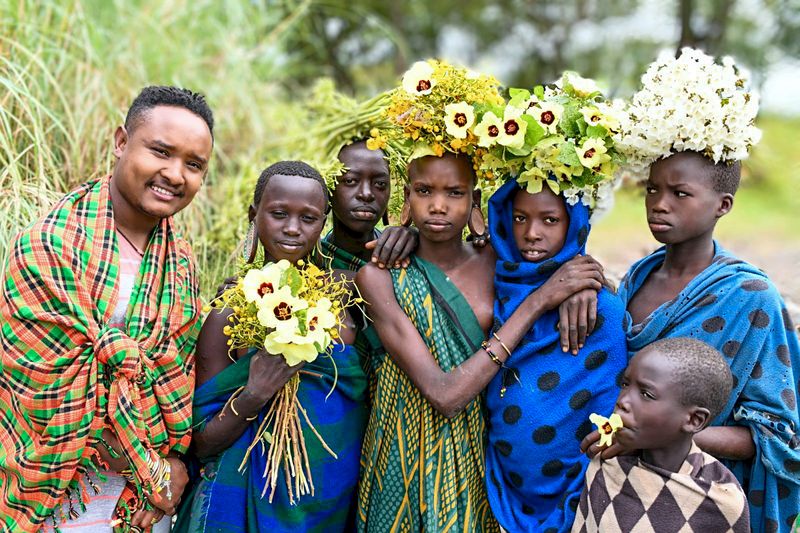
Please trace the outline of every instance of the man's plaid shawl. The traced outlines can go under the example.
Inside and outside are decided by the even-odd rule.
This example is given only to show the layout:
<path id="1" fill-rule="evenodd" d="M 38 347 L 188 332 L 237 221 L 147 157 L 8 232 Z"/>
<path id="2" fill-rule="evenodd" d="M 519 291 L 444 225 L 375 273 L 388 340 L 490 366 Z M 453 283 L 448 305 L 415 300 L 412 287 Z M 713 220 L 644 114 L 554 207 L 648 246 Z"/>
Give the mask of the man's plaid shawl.
<path id="1" fill-rule="evenodd" d="M 119 260 L 109 190 L 110 177 L 84 184 L 64 197 L 51 212 L 16 237 L 2 284 L 0 335 L 2 371 L 0 375 L 0 529 L 34 531 L 64 500 L 83 502 L 86 489 L 82 477 L 92 464 L 103 428 L 108 426 L 117 435 L 137 481 L 124 491 L 118 511 L 125 516 L 138 508 L 152 481 L 145 461 L 151 449 L 165 457 L 169 451 L 185 452 L 190 440 L 194 353 L 199 300 L 194 264 L 189 245 L 175 235 L 170 219 L 164 219 L 153 231 L 130 300 L 124 331 L 108 325 L 118 294 Z"/>

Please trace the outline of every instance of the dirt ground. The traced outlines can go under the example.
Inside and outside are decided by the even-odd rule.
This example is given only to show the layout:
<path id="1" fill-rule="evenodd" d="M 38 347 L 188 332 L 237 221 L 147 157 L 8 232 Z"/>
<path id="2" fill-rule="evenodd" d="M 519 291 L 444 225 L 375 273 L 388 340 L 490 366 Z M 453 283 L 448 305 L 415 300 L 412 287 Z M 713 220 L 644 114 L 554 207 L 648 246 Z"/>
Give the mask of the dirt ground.
<path id="1" fill-rule="evenodd" d="M 769 240 L 758 241 L 747 239 L 740 239 L 728 237 L 720 243 L 728 250 L 766 272 L 778 288 L 786 301 L 795 324 L 800 324 L 800 269 L 800 246 L 782 247 L 780 242 Z M 608 273 L 617 280 L 624 274 L 633 262 L 656 249 L 660 245 L 646 232 L 627 232 L 623 235 L 616 235 L 614 229 L 604 226 L 601 221 L 590 237 L 589 252 L 603 263 Z"/>

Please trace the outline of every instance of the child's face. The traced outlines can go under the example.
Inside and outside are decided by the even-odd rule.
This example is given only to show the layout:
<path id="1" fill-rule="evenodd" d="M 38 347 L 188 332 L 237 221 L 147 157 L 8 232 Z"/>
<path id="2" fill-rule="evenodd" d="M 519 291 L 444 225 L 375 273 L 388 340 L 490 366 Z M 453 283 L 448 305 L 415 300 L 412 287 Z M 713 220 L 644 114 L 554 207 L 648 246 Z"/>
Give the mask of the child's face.
<path id="1" fill-rule="evenodd" d="M 388 166 L 382 151 L 368 149 L 363 141 L 345 147 L 340 151 L 339 159 L 349 170 L 339 178 L 331 200 L 334 217 L 350 230 L 359 233 L 371 233 L 377 223 L 386 211 L 390 195 L 390 179 Z"/>
<path id="2" fill-rule="evenodd" d="M 421 237 L 434 242 L 442 242 L 461 237 L 463 230 L 467 223 L 472 204 L 473 177 L 469 160 L 446 154 L 442 157 L 428 156 L 412 163 L 409 169 L 409 184 L 406 190 L 406 201 L 409 202 L 411 219 L 419 230 Z"/>
<path id="3" fill-rule="evenodd" d="M 645 200 L 648 224 L 654 238 L 663 244 L 678 244 L 711 234 L 718 218 L 725 214 L 730 208 L 730 204 L 725 200 L 726 194 L 714 191 L 712 180 L 709 174 L 709 163 L 695 154 L 678 153 L 652 164 L 646 186 L 646 195 Z"/>
<path id="4" fill-rule="evenodd" d="M 295 176 L 274 175 L 269 180 L 265 188 L 254 219 L 259 238 L 266 251 L 267 259 L 275 261 L 286 259 L 293 263 L 309 254 L 318 240 L 325 221 L 326 198 L 320 183 L 313 179 Z"/>
<path id="5" fill-rule="evenodd" d="M 552 192 L 546 185 L 539 193 L 531 194 L 523 190 L 518 191 L 513 202 L 513 231 L 516 244 L 524 260 L 532 262 L 540 262 L 556 255 L 563 247 L 569 226 L 569 217 L 563 199 Z"/>
<path id="6" fill-rule="evenodd" d="M 688 408 L 681 404 L 679 396 L 681 384 L 672 382 L 672 362 L 656 351 L 646 348 L 633 357 L 624 373 L 621 391 L 617 399 L 615 412 L 622 418 L 624 429 L 619 430 L 615 436 L 619 443 L 630 449 L 649 450 L 667 448 L 673 443 L 684 438 L 682 427 L 689 417 Z"/>

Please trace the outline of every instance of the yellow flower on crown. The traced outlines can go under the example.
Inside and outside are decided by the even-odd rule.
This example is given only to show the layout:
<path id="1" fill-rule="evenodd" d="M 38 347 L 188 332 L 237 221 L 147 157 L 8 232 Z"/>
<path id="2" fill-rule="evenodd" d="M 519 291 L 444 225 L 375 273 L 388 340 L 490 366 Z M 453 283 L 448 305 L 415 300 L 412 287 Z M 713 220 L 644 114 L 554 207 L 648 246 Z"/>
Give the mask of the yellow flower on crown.
<path id="1" fill-rule="evenodd" d="M 490 147 L 497 143 L 503 127 L 503 122 L 496 114 L 491 111 L 487 111 L 483 116 L 480 123 L 475 128 L 475 133 L 478 138 L 478 145 L 482 147 Z"/>
<path id="2" fill-rule="evenodd" d="M 425 95 L 430 94 L 434 85 L 437 83 L 433 76 L 434 72 L 434 67 L 425 61 L 418 61 L 404 74 L 402 81 L 402 86 L 405 91 L 412 95 Z"/>
<path id="3" fill-rule="evenodd" d="M 619 414 L 614 413 L 608 418 L 598 414 L 592 413 L 589 418 L 592 423 L 597 426 L 600 434 L 600 439 L 597 446 L 604 447 L 612 444 L 614 435 L 623 425 L 622 420 Z"/>
<path id="4" fill-rule="evenodd" d="M 576 149 L 581 164 L 585 167 L 593 169 L 610 160 L 610 156 L 607 153 L 607 149 L 603 140 L 596 138 L 588 138 L 582 145 Z"/>
<path id="5" fill-rule="evenodd" d="M 505 108 L 502 124 L 497 141 L 500 145 L 506 146 L 512 148 L 520 148 L 524 144 L 527 125 L 526 121 L 519 119 L 523 112 L 518 109 L 511 106 Z"/>
<path id="6" fill-rule="evenodd" d="M 564 108 L 559 104 L 555 102 L 543 101 L 529 108 L 526 113 L 533 117 L 547 133 L 551 134 L 556 133 L 558 124 L 563 114 Z"/>
<path id="7" fill-rule="evenodd" d="M 445 117 L 446 132 L 457 139 L 464 139 L 467 137 L 469 130 L 473 125 L 475 120 L 475 115 L 473 107 L 464 101 L 453 104 L 448 104 L 445 108 L 446 119 Z"/>

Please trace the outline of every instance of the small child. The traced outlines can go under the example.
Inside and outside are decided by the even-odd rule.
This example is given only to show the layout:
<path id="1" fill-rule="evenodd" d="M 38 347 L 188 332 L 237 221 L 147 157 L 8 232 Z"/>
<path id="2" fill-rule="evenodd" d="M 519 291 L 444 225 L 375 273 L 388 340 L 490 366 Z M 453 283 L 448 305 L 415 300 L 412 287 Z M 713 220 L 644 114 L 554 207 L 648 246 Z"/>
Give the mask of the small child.
<path id="1" fill-rule="evenodd" d="M 732 384 L 732 375 L 721 354 L 705 343 L 688 337 L 662 339 L 646 346 L 633 357 L 625 371 L 615 411 L 621 417 L 623 425 L 613 437 L 625 448 L 639 450 L 636 455 L 621 455 L 605 461 L 597 454 L 590 464 L 572 532 L 619 531 L 660 532 L 664 531 L 723 532 L 750 532 L 749 511 L 745 496 L 735 476 L 715 458 L 700 450 L 692 438 L 714 419 L 727 402 Z"/>

